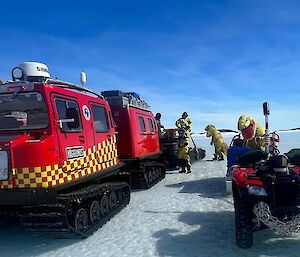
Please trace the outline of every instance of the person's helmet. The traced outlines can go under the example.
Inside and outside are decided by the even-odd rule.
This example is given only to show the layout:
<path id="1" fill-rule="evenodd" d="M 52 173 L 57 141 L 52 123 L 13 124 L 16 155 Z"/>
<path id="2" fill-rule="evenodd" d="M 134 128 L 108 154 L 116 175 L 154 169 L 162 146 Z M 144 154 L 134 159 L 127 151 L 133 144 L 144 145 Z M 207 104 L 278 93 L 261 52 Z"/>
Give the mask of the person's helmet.
<path id="1" fill-rule="evenodd" d="M 183 118 L 189 117 L 188 116 L 187 112 L 183 112 L 182 117 Z"/>
<path id="2" fill-rule="evenodd" d="M 256 126 L 255 121 L 250 117 L 246 115 L 241 115 L 238 121 L 238 130 L 240 130 L 244 138 L 248 140 L 254 137 L 255 136 L 255 132 Z"/>
<path id="3" fill-rule="evenodd" d="M 251 118 L 247 115 L 242 115 L 239 117 L 238 124 L 238 130 L 242 131 L 240 130 L 247 128 L 250 124 Z"/>
<path id="4" fill-rule="evenodd" d="M 161 113 L 156 113 L 155 118 L 156 118 L 160 119 L 161 117 Z"/>

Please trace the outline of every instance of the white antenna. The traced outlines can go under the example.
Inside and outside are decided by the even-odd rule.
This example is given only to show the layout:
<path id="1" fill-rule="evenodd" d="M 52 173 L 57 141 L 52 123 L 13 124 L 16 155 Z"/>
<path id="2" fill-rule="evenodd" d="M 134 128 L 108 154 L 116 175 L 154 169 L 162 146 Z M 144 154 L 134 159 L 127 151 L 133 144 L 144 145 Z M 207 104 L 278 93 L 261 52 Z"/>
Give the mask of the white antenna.
<path id="1" fill-rule="evenodd" d="M 82 86 L 84 86 L 87 80 L 87 77 L 85 72 L 81 72 L 80 75 L 80 81 Z"/>

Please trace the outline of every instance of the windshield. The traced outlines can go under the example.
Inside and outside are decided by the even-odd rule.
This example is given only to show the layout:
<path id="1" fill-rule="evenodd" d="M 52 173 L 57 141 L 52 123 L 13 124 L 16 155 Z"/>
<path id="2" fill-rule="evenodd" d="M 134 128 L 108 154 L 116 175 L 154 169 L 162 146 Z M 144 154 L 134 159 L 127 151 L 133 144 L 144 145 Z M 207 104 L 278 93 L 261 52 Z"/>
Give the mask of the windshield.
<path id="1" fill-rule="evenodd" d="M 44 99 L 42 94 L 37 92 L 29 92 L 27 93 L 19 93 L 12 97 L 11 98 L 12 94 L 0 94 L 0 130 L 16 130 L 33 129 L 37 129 L 44 128 L 48 126 L 48 116 L 47 109 L 45 104 Z"/>

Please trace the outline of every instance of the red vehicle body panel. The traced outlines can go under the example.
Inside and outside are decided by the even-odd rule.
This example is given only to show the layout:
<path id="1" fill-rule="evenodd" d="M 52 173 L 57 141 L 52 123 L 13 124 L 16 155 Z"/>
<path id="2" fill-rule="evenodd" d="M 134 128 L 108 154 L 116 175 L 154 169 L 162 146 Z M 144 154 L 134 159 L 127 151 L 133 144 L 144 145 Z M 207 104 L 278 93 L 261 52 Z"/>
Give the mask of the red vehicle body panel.
<path id="1" fill-rule="evenodd" d="M 294 166 L 293 166 L 289 168 L 290 170 L 296 173 L 300 173 L 300 167 Z"/>
<path id="2" fill-rule="evenodd" d="M 122 159 L 140 158 L 149 155 L 160 153 L 159 139 L 157 127 L 154 118 L 153 114 L 149 111 L 144 110 L 137 108 L 129 106 L 124 108 L 118 107 L 111 107 L 114 120 L 116 124 L 118 133 L 117 136 L 119 157 Z M 143 119 L 145 124 L 145 130 L 144 133 L 141 129 L 139 118 Z M 153 131 L 150 130 L 150 125 L 151 121 L 153 125 Z"/>
<path id="3" fill-rule="evenodd" d="M 246 188 L 248 185 L 255 186 L 259 186 L 263 187 L 263 183 L 261 182 L 260 178 L 255 176 L 256 172 L 254 169 L 250 168 L 246 168 L 236 167 L 238 168 L 234 168 L 233 175 L 233 180 L 238 186 L 242 188 Z"/>
<path id="4" fill-rule="evenodd" d="M 250 168 L 246 168 L 236 167 L 233 172 L 233 180 L 238 186 L 242 188 L 246 188 L 248 186 L 257 186 L 264 187 L 264 185 L 262 182 L 260 177 L 256 176 L 256 172 L 254 169 Z M 289 167 L 290 170 L 294 172 L 300 173 L 300 169 L 299 167 L 293 166 L 294 167 Z"/>
<path id="5" fill-rule="evenodd" d="M 42 93 L 48 110 L 49 119 L 49 123 L 47 127 L 43 129 L 39 129 L 22 131 L 0 131 L 0 148 L 9 152 L 9 181 L 0 181 L 0 189 L 27 188 L 49 188 L 65 184 L 78 179 L 84 176 L 87 176 L 118 164 L 115 132 L 109 112 L 110 108 L 107 102 L 103 99 L 75 91 L 48 84 L 35 84 L 33 91 Z M 75 101 L 78 105 L 82 127 L 81 131 L 69 133 L 63 133 L 60 129 L 58 123 L 58 116 L 55 104 L 55 98 Z M 106 133 L 96 133 L 93 124 L 93 114 L 91 110 L 91 104 L 102 106 L 106 109 L 109 126 L 109 131 Z M 83 147 L 84 151 L 83 156 L 76 158 L 68 159 L 66 148 L 79 147 Z M 84 118 L 83 109 L 86 105 L 90 111 L 90 120 Z"/>

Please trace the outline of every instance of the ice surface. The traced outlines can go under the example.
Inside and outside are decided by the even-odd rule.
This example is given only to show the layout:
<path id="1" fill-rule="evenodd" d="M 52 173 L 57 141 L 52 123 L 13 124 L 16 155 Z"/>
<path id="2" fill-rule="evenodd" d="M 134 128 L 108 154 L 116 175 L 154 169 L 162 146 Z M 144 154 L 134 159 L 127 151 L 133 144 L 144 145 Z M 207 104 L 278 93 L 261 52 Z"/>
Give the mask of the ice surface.
<path id="1" fill-rule="evenodd" d="M 300 237 L 283 237 L 275 235 L 272 231 L 267 230 L 254 233 L 254 247 L 248 250 L 242 250 L 236 247 L 235 242 L 234 215 L 232 196 L 225 193 L 224 177 L 226 170 L 226 162 L 213 162 L 204 160 L 193 165 L 191 174 L 180 174 L 176 171 L 168 172 L 166 179 L 148 190 L 134 191 L 129 205 L 92 236 L 85 240 L 58 240 L 48 239 L 41 235 L 37 236 L 25 231 L 18 224 L 1 230 L 0 235 L 0 256 L 41 256 L 48 257 L 53 256 L 66 257 L 70 256 L 87 257 L 91 256 L 120 257 L 166 256 L 177 257 L 200 257 L 219 256 L 226 257 L 243 256 L 247 257 L 270 256 L 300 256 Z M 281 137 L 281 149 L 285 152 L 294 147 L 300 147 L 300 133 L 283 133 Z M 195 137 L 196 143 L 204 147 L 207 151 L 208 159 L 212 158 L 213 148 L 209 145 L 210 139 L 203 137 Z M 231 138 L 226 136 L 226 141 L 230 143 Z"/>

